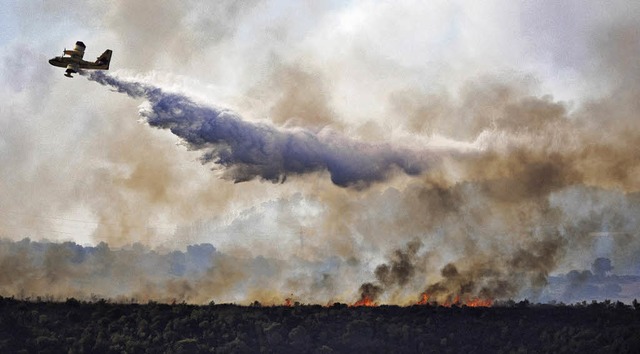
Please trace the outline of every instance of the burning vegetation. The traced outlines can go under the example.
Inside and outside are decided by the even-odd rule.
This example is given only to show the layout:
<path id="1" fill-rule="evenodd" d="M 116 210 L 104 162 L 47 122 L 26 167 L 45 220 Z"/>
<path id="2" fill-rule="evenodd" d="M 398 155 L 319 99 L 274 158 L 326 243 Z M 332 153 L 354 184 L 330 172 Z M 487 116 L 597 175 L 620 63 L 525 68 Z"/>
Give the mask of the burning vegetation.
<path id="1" fill-rule="evenodd" d="M 380 286 L 375 285 L 371 283 L 364 283 L 360 288 L 361 296 L 359 300 L 352 304 L 352 307 L 356 307 L 365 306 L 369 307 L 379 305 L 374 301 L 383 290 Z"/>
<path id="2" fill-rule="evenodd" d="M 435 301 L 430 301 L 431 296 L 426 293 L 422 293 L 419 300 L 415 305 L 431 305 L 447 307 L 456 306 L 479 307 L 491 307 L 495 301 L 491 299 L 486 299 L 467 297 L 461 297 L 460 295 L 456 295 L 452 298 L 448 296 L 443 303 L 439 303 Z"/>
<path id="3" fill-rule="evenodd" d="M 519 289 L 515 276 L 519 276 L 537 286 L 545 285 L 547 270 L 543 260 L 554 256 L 557 246 L 552 242 L 533 243 L 527 251 L 521 250 L 516 252 L 516 258 L 507 258 L 501 262 L 480 256 L 476 259 L 468 259 L 460 260 L 460 267 L 453 263 L 447 263 L 440 271 L 441 279 L 428 285 L 421 295 L 415 305 L 486 307 L 492 306 L 496 299 L 505 299 L 515 297 Z M 362 284 L 359 290 L 360 298 L 351 306 L 376 306 L 383 293 L 402 291 L 406 286 L 414 286 L 419 283 L 427 261 L 429 253 L 421 253 L 422 243 L 418 240 L 412 240 L 402 248 L 394 251 L 386 262 L 377 266 L 374 273 L 377 281 Z M 507 266 L 511 267 L 512 272 L 504 270 Z"/>

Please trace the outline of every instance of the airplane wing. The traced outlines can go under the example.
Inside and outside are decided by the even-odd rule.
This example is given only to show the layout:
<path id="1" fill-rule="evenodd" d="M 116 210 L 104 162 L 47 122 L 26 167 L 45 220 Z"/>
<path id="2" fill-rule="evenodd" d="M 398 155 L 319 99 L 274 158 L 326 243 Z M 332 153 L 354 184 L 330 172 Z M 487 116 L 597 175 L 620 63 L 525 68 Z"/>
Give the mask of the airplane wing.
<path id="1" fill-rule="evenodd" d="M 65 48 L 64 53 L 65 55 L 69 55 L 72 59 L 80 60 L 83 58 L 84 52 L 86 47 L 84 43 L 80 41 L 77 41 L 74 49 L 72 50 L 66 50 Z"/>

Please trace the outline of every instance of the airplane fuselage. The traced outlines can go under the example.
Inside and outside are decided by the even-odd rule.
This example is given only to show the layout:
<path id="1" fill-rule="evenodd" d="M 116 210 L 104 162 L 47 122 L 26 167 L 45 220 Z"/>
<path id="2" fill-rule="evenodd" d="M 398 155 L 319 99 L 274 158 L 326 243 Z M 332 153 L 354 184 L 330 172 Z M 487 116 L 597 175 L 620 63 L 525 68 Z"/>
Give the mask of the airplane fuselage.
<path id="1" fill-rule="evenodd" d="M 98 69 L 107 70 L 109 65 L 105 64 L 98 64 L 80 59 L 76 59 L 71 57 L 62 57 L 58 56 L 49 60 L 49 63 L 54 66 L 62 67 L 66 67 L 69 65 L 77 65 L 81 69 Z"/>
<path id="2" fill-rule="evenodd" d="M 74 58 L 68 57 L 56 57 L 49 60 L 49 63 L 54 66 L 61 67 L 65 67 L 65 68 L 69 67 L 73 68 L 74 67 L 79 67 L 79 63 L 83 60 L 78 60 Z M 76 70 L 70 71 L 72 70 L 69 70 L 65 72 L 64 76 L 71 78 L 72 78 L 71 73 L 78 70 Z"/>
<path id="3" fill-rule="evenodd" d="M 65 67 L 70 64 L 76 65 L 80 65 L 78 64 L 84 60 L 79 60 L 69 57 L 59 57 L 59 56 L 49 60 L 49 63 L 54 66 L 63 67 Z"/>
<path id="4" fill-rule="evenodd" d="M 95 62 L 91 62 L 83 60 L 85 45 L 80 41 L 78 41 L 74 50 L 67 50 L 65 49 L 62 56 L 55 57 L 49 60 L 49 63 L 54 66 L 66 68 L 65 75 L 70 78 L 72 73 L 76 73 L 81 69 L 108 70 L 112 53 L 112 50 L 106 50 Z"/>

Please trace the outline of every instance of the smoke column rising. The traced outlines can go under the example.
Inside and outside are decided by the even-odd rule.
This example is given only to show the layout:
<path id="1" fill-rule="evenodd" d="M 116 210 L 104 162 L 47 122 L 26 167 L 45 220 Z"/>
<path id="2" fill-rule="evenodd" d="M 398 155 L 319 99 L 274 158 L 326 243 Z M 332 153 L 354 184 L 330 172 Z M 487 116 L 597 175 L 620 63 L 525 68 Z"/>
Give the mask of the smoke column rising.
<path id="1" fill-rule="evenodd" d="M 546 282 L 572 281 L 566 296 L 577 300 L 589 286 L 615 280 L 586 273 L 597 256 L 609 258 L 616 274 L 640 274 L 640 85 L 640 6 L 624 1 L 517 2 L 417 1 L 296 2 L 283 6 L 283 1 L 155 2 L 146 1 L 47 5 L 40 2 L 9 2 L 0 14 L 4 50 L 0 64 L 0 93 L 5 103 L 0 109 L 0 235 L 16 242 L 20 239 L 70 241 L 85 244 L 109 243 L 86 257 L 72 244 L 42 246 L 39 242 L 0 245 L 0 292 L 5 295 L 54 293 L 62 297 L 96 294 L 113 297 L 138 294 L 141 299 L 280 303 L 292 294 L 303 302 L 356 301 L 361 292 L 379 303 L 414 304 L 424 291 L 439 303 L 455 297 L 533 297 Z M 87 56 L 109 47 L 116 52 L 117 68 L 165 73 L 150 81 L 122 74 L 95 74 L 92 81 L 64 79 L 45 59 L 78 38 L 91 42 Z M 190 255 L 154 256 L 202 242 L 216 246 L 212 261 L 191 274 Z M 192 152 L 174 148 L 172 134 L 135 123 L 132 116 L 143 101 L 143 120 L 156 127 L 172 129 Z M 439 137 L 469 150 L 434 148 Z M 159 249 L 130 252 L 125 248 L 136 241 Z M 620 298 L 635 298 L 632 284 L 623 284 Z M 169 89 L 180 82 L 190 90 L 180 95 Z M 211 92 L 203 101 L 191 96 L 191 90 Z M 211 102 L 232 108 L 242 116 L 211 106 Z M 219 174 L 233 181 L 255 180 L 241 185 L 218 179 Z M 207 168 L 192 163 L 192 156 L 201 157 Z M 69 10 L 82 15 L 59 21 Z M 563 291 L 548 293 L 547 299 L 560 299 Z M 281 182 L 287 177 L 287 184 L 275 186 L 258 180 Z M 148 16 L 135 16 L 142 8 L 151 11 Z M 135 100 L 103 89 L 122 91 Z M 221 91 L 207 83 L 225 83 Z"/>
<path id="2" fill-rule="evenodd" d="M 359 189 L 354 200 L 339 199 L 348 206 L 329 203 L 321 233 L 325 243 L 337 247 L 353 237 L 353 229 L 366 235 L 364 244 L 417 237 L 416 243 L 408 242 L 406 249 L 397 251 L 389 263 L 376 267 L 377 283 L 365 282 L 360 289 L 362 299 L 407 303 L 407 292 L 425 292 L 438 302 L 447 302 L 458 296 L 468 299 L 517 297 L 529 290 L 528 296 L 538 297 L 550 273 L 575 249 L 584 249 L 590 243 L 581 236 L 600 227 L 597 222 L 571 227 L 571 212 L 554 203 L 552 196 L 568 201 L 575 198 L 561 196 L 577 186 L 596 186 L 604 190 L 614 187 L 631 192 L 635 191 L 637 180 L 625 169 L 613 175 L 611 167 L 629 161 L 631 145 L 594 139 L 595 130 L 587 123 L 599 121 L 600 115 L 594 106 L 606 107 L 619 100 L 617 107 L 628 105 L 623 96 L 589 105 L 570 113 L 564 104 L 547 96 L 537 97 L 503 83 L 489 83 L 467 90 L 471 103 L 462 101 L 464 109 L 479 105 L 470 104 L 481 98 L 495 111 L 485 115 L 498 118 L 479 127 L 474 145 L 483 147 L 474 154 L 446 151 L 455 158 L 445 160 L 442 151 L 401 149 L 387 144 L 366 144 L 332 134 L 301 129 L 283 129 L 265 124 L 248 122 L 232 112 L 199 104 L 184 95 L 166 92 L 155 86 L 134 81 L 125 81 L 97 71 L 88 78 L 135 98 L 144 98 L 150 103 L 140 113 L 151 126 L 168 129 L 185 141 L 189 148 L 205 152 L 201 159 L 224 167 L 224 176 L 239 183 L 258 177 L 275 182 L 283 182 L 287 175 L 300 175 L 328 170 L 335 185 Z M 376 201 L 376 192 L 364 188 L 390 177 L 396 169 L 410 175 L 420 175 L 397 194 L 390 192 Z M 376 220 L 376 230 L 369 229 L 372 222 L 368 213 L 331 213 L 344 210 L 387 210 L 393 215 L 388 221 Z M 343 257 L 366 258 L 366 250 L 348 247 Z M 627 213 L 622 213 L 616 229 L 629 228 Z M 325 190 L 318 200 L 328 202 L 337 191 Z M 624 141 L 630 143 L 636 139 L 635 130 L 627 130 Z M 445 238 L 438 244 L 436 235 L 442 232 Z M 486 113 L 478 108 L 473 112 L 481 117 Z M 395 196 L 396 208 L 388 210 Z M 447 168 L 457 171 L 455 176 L 448 174 Z M 622 115 L 618 120 L 625 121 L 632 118 Z M 632 241 L 628 246 L 634 248 L 638 245 Z M 366 201 L 359 206 L 358 198 Z M 442 160 L 448 165 L 437 165 Z"/>
<path id="3" fill-rule="evenodd" d="M 398 148 L 385 144 L 368 144 L 347 139 L 338 135 L 321 131 L 317 133 L 303 129 L 279 129 L 270 125 L 244 121 L 240 116 L 228 110 L 200 105 L 180 94 L 166 92 L 159 88 L 141 83 L 124 81 L 102 72 L 92 72 L 89 79 L 114 88 L 134 98 L 146 98 L 151 105 L 150 110 L 141 113 L 152 127 L 167 129 L 184 140 L 191 149 L 208 151 L 201 157 L 202 163 L 213 162 L 226 168 L 224 176 L 236 182 L 242 182 L 258 177 L 274 182 L 284 182 L 288 175 L 297 175 L 326 170 L 330 173 L 332 182 L 338 186 L 362 188 L 374 182 L 387 179 L 396 168 L 409 175 L 417 175 L 423 173 L 433 163 L 437 162 L 437 152 L 428 150 L 418 151 L 405 148 Z"/>

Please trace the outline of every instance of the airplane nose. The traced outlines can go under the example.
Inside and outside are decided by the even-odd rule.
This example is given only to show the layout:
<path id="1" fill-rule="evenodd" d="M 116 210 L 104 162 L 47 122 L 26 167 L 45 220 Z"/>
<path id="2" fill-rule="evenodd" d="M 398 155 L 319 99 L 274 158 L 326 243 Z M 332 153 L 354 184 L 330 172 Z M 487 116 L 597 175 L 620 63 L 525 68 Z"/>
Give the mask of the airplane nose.
<path id="1" fill-rule="evenodd" d="M 50 59 L 48 62 L 52 65 L 54 65 L 53 60 L 54 62 L 54 59 Z"/>

